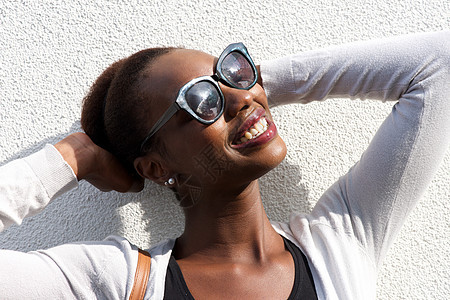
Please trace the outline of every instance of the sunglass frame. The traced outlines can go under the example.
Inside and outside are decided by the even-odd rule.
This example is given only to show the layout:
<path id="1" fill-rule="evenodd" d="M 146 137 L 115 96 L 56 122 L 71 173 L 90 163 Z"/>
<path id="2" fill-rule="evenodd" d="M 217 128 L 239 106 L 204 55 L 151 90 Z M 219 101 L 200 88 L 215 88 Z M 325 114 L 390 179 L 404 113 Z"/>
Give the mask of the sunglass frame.
<path id="1" fill-rule="evenodd" d="M 233 43 L 226 47 L 219 57 L 215 69 L 215 74 L 211 75 L 201 76 L 193 79 L 184 85 L 179 91 L 175 101 L 163 114 L 150 130 L 141 144 L 140 152 L 143 153 L 146 144 L 151 137 L 163 126 L 167 123 L 178 110 L 183 109 L 199 122 L 206 125 L 210 125 L 219 119 L 223 113 L 225 105 L 225 99 L 218 83 L 218 81 L 237 89 L 247 90 L 252 88 L 256 83 L 258 79 L 258 73 L 255 65 L 246 48 L 243 43 L 239 42 L 240 43 Z M 214 85 L 214 86 L 218 92 L 222 105 L 219 113 L 213 120 L 207 120 L 201 118 L 191 109 L 185 98 L 185 94 L 192 86 L 201 81 L 207 81 Z M 240 52 L 250 64 L 255 78 L 253 82 L 248 86 L 244 88 L 237 86 L 227 79 L 222 72 L 220 67 L 226 56 L 233 52 Z"/>

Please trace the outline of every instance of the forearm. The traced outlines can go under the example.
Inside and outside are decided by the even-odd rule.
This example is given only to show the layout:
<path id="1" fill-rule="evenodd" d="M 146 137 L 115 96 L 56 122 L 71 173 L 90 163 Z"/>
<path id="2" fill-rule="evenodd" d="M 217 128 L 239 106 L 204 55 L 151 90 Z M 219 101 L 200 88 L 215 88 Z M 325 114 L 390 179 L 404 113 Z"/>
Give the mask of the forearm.
<path id="1" fill-rule="evenodd" d="M 45 149 L 24 159 L 14 161 L 0 168 L 0 231 L 15 223 L 20 224 L 25 217 L 34 215 L 40 211 L 54 198 L 79 185 L 77 179 L 87 181 L 102 191 L 137 192 L 142 190 L 144 185 L 144 178 L 135 178 L 122 166 L 121 162 L 110 153 L 96 145 L 85 133 L 76 132 L 59 141 L 55 146 L 47 145 Z"/>
<path id="2" fill-rule="evenodd" d="M 128 299 L 133 283 L 137 262 L 137 249 L 124 238 L 112 236 L 103 241 L 66 244 L 44 250 L 33 251 L 26 253 L 7 250 L 0 250 L 0 299 Z"/>
<path id="3" fill-rule="evenodd" d="M 442 32 L 438 33 L 410 35 L 386 39 L 352 43 L 331 47 L 321 50 L 309 51 L 262 63 L 260 67 L 261 71 L 262 82 L 272 106 L 294 103 L 303 103 L 330 98 L 352 98 L 390 100 L 398 100 L 406 91 L 418 74 L 434 60 L 439 51 L 448 47 L 449 32 Z"/>
<path id="4" fill-rule="evenodd" d="M 0 232 L 13 224 L 20 224 L 24 218 L 34 215 L 41 211 L 49 202 L 63 193 L 79 185 L 72 170 L 59 153 L 53 146 L 47 145 L 44 149 L 23 159 L 16 160 L 0 167 Z"/>

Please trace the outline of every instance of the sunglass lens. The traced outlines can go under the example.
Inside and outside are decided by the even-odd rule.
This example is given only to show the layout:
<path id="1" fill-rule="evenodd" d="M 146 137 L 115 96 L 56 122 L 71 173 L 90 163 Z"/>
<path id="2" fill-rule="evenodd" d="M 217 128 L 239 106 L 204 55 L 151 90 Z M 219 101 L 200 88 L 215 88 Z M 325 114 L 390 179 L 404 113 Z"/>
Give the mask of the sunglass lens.
<path id="1" fill-rule="evenodd" d="M 224 59 L 221 66 L 221 72 L 226 78 L 234 87 L 241 88 L 247 88 L 254 83 L 255 79 L 255 74 L 249 61 L 241 53 L 237 52 L 230 52 Z"/>
<path id="2" fill-rule="evenodd" d="M 222 100 L 218 91 L 216 87 L 211 83 L 207 81 L 200 81 L 192 86 L 186 93 L 185 96 L 186 101 L 192 110 L 201 118 L 205 120 L 213 120 L 218 116 L 221 111 L 222 105 Z"/>

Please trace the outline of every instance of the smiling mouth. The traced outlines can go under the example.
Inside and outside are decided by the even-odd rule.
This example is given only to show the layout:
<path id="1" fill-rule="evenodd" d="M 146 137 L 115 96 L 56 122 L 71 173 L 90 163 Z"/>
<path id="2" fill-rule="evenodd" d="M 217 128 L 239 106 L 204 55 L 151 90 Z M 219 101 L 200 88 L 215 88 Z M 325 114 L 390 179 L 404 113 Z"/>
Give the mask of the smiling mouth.
<path id="1" fill-rule="evenodd" d="M 264 116 L 262 116 L 259 120 L 248 129 L 247 130 L 243 132 L 242 136 L 235 142 L 236 146 L 247 142 L 258 137 L 265 132 L 266 132 L 269 127 L 268 123 Z"/>

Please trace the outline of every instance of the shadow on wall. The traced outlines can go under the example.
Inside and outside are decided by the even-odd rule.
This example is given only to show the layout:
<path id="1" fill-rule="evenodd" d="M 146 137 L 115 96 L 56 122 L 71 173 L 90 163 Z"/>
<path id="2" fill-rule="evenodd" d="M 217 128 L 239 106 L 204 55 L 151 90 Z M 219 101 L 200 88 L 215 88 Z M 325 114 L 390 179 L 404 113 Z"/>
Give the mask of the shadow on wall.
<path id="1" fill-rule="evenodd" d="M 177 204 L 172 191 L 147 181 L 145 190 L 136 194 L 102 193 L 86 182 L 81 182 L 79 188 L 71 191 L 51 203 L 40 213 L 34 217 L 25 219 L 21 226 L 13 226 L 4 232 L 0 233 L 0 248 L 24 251 L 46 248 L 70 242 L 93 240 L 102 240 L 109 235 L 114 234 L 123 235 L 139 246 L 148 246 L 166 238 L 176 237 L 180 235 L 184 226 L 184 218 L 182 210 Z M 293 211 L 309 212 L 312 206 L 308 200 L 308 192 L 301 182 L 301 174 L 299 166 L 290 164 L 285 160 L 276 168 L 261 178 L 260 183 L 262 196 L 269 218 L 276 221 L 287 221 L 289 214 Z M 33 153 L 43 148 L 45 144 L 53 144 L 62 139 L 69 134 L 80 130 L 79 122 L 75 122 L 67 132 L 47 138 L 22 150 L 6 160 L 2 164 Z"/>
<path id="2" fill-rule="evenodd" d="M 301 168 L 297 165 L 291 164 L 285 159 L 278 167 L 265 175 L 260 180 L 260 187 L 263 201 L 269 219 L 275 221 L 287 222 L 289 219 L 289 215 L 293 212 L 301 212 L 308 213 L 312 210 L 313 206 L 309 198 L 309 192 L 306 187 L 302 182 Z"/>
<path id="3" fill-rule="evenodd" d="M 158 185 L 146 179 L 146 184 L 144 189 L 140 194 L 140 206 L 142 213 L 139 220 L 134 220 L 134 222 L 140 222 L 140 224 L 131 224 L 123 222 L 121 226 L 124 226 L 124 235 L 131 230 L 130 225 L 134 226 L 145 225 L 142 230 L 144 230 L 147 236 L 145 237 L 139 246 L 146 248 L 168 238 L 174 238 L 179 236 L 182 232 L 184 228 L 184 215 L 182 209 L 177 203 L 174 193 L 170 190 L 164 187 Z"/>

